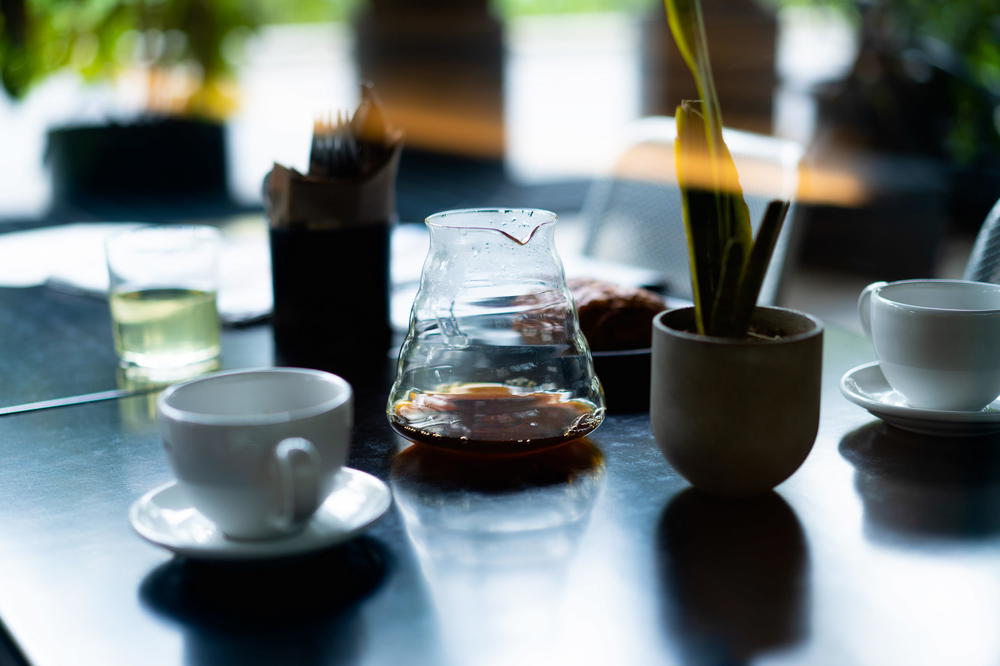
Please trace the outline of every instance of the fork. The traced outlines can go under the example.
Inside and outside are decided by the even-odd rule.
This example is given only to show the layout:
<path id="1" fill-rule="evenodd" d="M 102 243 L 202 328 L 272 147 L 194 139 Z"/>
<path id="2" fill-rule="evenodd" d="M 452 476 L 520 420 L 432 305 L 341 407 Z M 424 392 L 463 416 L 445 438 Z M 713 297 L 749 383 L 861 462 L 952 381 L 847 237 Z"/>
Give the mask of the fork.
<path id="1" fill-rule="evenodd" d="M 309 162 L 309 174 L 324 177 L 356 177 L 360 171 L 360 162 L 358 146 L 353 130 L 349 113 L 337 110 L 335 120 L 331 113 L 322 113 L 314 120 Z"/>

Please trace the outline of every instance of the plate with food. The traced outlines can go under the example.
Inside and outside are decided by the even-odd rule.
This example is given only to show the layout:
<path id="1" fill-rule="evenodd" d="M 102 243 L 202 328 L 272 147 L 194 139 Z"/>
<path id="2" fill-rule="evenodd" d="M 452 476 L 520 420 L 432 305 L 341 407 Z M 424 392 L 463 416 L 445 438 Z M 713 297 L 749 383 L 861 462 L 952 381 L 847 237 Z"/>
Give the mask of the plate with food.
<path id="1" fill-rule="evenodd" d="M 642 288 L 626 286 L 603 280 L 584 278 L 570 278 L 567 283 L 575 301 L 581 329 L 591 349 L 595 371 L 604 388 L 608 409 L 617 412 L 635 412 L 648 410 L 649 402 L 652 318 L 669 306 L 660 294 Z"/>

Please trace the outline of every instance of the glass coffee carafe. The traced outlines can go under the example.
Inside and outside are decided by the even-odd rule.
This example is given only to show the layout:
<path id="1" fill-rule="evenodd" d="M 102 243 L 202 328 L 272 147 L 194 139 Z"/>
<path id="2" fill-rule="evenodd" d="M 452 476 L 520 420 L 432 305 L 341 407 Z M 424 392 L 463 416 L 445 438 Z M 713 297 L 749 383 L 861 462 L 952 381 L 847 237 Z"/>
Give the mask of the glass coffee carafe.
<path id="1" fill-rule="evenodd" d="M 557 445 L 583 436 L 598 427 L 606 415 L 603 396 L 554 245 L 555 213 L 528 209 L 470 209 L 438 213 L 425 219 L 430 235 L 430 248 L 410 317 L 409 331 L 401 350 L 396 377 L 388 399 L 387 415 L 393 429 L 409 440 L 465 451 L 514 453 Z"/>

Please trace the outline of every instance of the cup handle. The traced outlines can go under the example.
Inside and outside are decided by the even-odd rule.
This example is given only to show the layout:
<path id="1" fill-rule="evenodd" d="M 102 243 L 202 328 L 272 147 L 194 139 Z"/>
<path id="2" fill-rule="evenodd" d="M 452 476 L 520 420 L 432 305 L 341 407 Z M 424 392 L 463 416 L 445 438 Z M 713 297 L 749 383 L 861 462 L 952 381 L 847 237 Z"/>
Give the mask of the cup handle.
<path id="1" fill-rule="evenodd" d="M 871 327 L 870 323 L 871 303 L 871 297 L 876 290 L 888 284 L 886 281 L 878 281 L 870 284 L 863 289 L 858 300 L 858 313 L 861 324 L 866 336 L 871 339 Z"/>
<path id="2" fill-rule="evenodd" d="M 320 503 L 320 457 L 316 449 L 309 440 L 297 437 L 281 440 L 274 449 L 274 457 L 278 476 L 280 500 L 275 522 L 279 529 L 289 530 L 308 519 L 317 509 Z"/>

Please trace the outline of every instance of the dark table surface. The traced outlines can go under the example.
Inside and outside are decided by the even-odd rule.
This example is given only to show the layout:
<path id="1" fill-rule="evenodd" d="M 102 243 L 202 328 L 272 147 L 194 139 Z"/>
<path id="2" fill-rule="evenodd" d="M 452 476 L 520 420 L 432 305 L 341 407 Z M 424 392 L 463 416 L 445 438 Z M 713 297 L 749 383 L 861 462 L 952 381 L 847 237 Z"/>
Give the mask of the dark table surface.
<path id="1" fill-rule="evenodd" d="M 647 414 L 613 414 L 591 438 L 531 457 L 486 463 L 410 447 L 393 436 L 383 417 L 384 386 L 377 371 L 359 392 L 351 464 L 391 483 L 395 505 L 364 537 L 315 555 L 259 565 L 212 565 L 178 559 L 136 537 L 126 520 L 128 506 L 148 489 L 171 479 L 151 417 L 152 397 L 141 396 L 0 417 L 0 618 L 27 661 L 40 666 L 93 665 L 360 664 L 723 664 L 755 662 L 809 664 L 994 664 L 1000 653 L 1000 440 L 934 439 L 893 430 L 842 398 L 836 384 L 844 370 L 873 358 L 868 343 L 853 334 L 827 329 L 821 426 L 814 450 L 802 468 L 775 492 L 752 502 L 714 502 L 697 494 L 664 462 L 650 434 Z M 116 387 L 114 362 L 104 304 L 40 289 L 0 289 L 0 406 Z M 272 364 L 270 329 L 262 325 L 224 333 L 224 365 L 231 367 Z"/>

